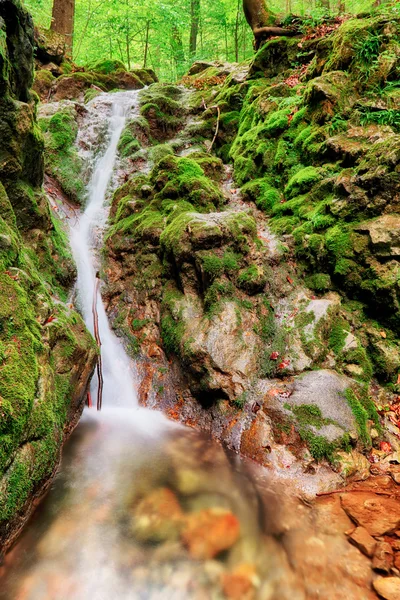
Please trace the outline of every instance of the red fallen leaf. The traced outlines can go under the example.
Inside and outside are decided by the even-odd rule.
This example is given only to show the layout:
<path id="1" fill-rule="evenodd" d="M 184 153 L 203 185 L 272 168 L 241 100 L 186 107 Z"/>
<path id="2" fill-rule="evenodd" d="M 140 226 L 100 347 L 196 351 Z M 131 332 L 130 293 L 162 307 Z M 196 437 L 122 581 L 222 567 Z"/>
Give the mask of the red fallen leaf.
<path id="1" fill-rule="evenodd" d="M 286 203 L 286 198 L 285 200 L 284 198 L 280 200 L 280 204 Z"/>
<path id="2" fill-rule="evenodd" d="M 391 449 L 391 444 L 388 442 L 382 441 L 384 442 L 380 442 L 380 450 L 387 453 L 391 452 L 392 448 Z"/>
<path id="3" fill-rule="evenodd" d="M 46 320 L 45 319 L 44 325 L 48 324 L 54 321 L 57 318 L 53 315 L 55 314 L 50 315 Z"/>
<path id="4" fill-rule="evenodd" d="M 311 295 L 311 299 L 314 300 L 316 299 L 316 296 L 313 295 L 312 297 Z"/>
<path id="5" fill-rule="evenodd" d="M 292 285 L 294 284 L 292 283 L 294 283 L 292 278 L 289 276 L 286 277 L 286 278 L 288 282 Z"/>
<path id="6" fill-rule="evenodd" d="M 288 367 L 290 363 L 290 360 L 288 359 L 284 359 L 278 366 L 278 368 L 282 370 Z"/>
<path id="7" fill-rule="evenodd" d="M 18 275 L 12 275 L 10 271 L 6 270 L 5 273 L 6 274 L 12 279 L 15 281 L 16 280 L 18 280 Z"/>
<path id="8" fill-rule="evenodd" d="M 277 360 L 280 355 L 279 352 L 275 351 L 271 353 L 270 358 L 272 360 Z"/>

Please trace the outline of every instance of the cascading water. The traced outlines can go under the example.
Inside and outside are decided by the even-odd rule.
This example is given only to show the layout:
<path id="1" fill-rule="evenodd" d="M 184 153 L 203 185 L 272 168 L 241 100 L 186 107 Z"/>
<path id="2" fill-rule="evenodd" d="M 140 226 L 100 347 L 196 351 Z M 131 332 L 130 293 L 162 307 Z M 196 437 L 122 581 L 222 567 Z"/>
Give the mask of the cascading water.
<path id="1" fill-rule="evenodd" d="M 95 302 L 97 309 L 99 335 L 101 342 L 102 369 L 104 381 L 103 394 L 109 406 L 122 406 L 133 407 L 137 402 L 130 361 L 121 344 L 111 330 L 103 303 L 96 282 L 96 275 L 98 267 L 96 252 L 97 239 L 106 222 L 107 212 L 105 205 L 108 186 L 112 177 L 117 154 L 117 146 L 128 115 L 138 107 L 138 92 L 121 92 L 113 95 L 112 112 L 109 122 L 109 143 L 106 151 L 97 164 L 88 187 L 88 199 L 86 209 L 78 221 L 71 229 L 70 240 L 78 272 L 77 284 L 78 300 L 85 322 L 90 331 L 94 334 L 93 302 Z M 92 383 L 92 389 L 97 386 Z"/>
<path id="2" fill-rule="evenodd" d="M 87 131 L 81 129 L 80 142 L 95 150 L 99 147 L 98 137 L 108 122 L 107 148 L 95 164 L 89 186 L 87 208 L 70 228 L 70 240 L 78 270 L 77 289 L 78 303 L 88 328 L 94 332 L 92 307 L 95 292 L 104 376 L 103 412 L 87 410 L 64 450 L 61 468 L 50 492 L 42 503 L 16 546 L 6 557 L 0 584 L 0 599 L 5 600 L 156 600 L 222 599 L 221 576 L 244 562 L 258 573 L 257 598 L 271 598 L 272 582 L 284 581 L 286 566 L 278 560 L 272 540 L 266 554 L 261 543 L 259 523 L 260 506 L 252 482 L 243 474 L 240 461 L 232 462 L 223 449 L 201 434 L 168 421 L 163 415 L 137 406 L 134 375 L 131 362 L 118 338 L 112 333 L 96 283 L 102 234 L 107 220 L 107 194 L 116 162 L 118 142 L 127 118 L 138 111 L 138 92 L 124 92 L 99 97 L 92 101 L 86 121 Z M 189 519 L 203 518 L 211 510 L 211 515 L 230 515 L 228 521 L 240 519 L 240 537 L 230 550 L 216 560 L 200 560 L 190 553 L 190 533 L 180 539 L 180 533 Z M 170 499 L 165 509 L 165 494 Z M 93 138 L 88 145 L 85 136 Z M 218 539 L 230 533 L 219 533 Z"/>

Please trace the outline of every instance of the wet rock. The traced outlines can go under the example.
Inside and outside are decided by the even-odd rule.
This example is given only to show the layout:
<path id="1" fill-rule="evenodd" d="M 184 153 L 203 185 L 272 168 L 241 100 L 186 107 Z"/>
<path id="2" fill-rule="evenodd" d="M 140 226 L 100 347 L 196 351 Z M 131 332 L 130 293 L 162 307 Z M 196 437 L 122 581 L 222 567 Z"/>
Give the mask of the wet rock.
<path id="1" fill-rule="evenodd" d="M 357 527 L 354 531 L 349 537 L 349 539 L 362 553 L 371 558 L 374 554 L 377 543 L 376 541 L 368 532 L 364 527 Z"/>
<path id="2" fill-rule="evenodd" d="M 384 496 L 379 496 L 375 494 L 366 492 L 359 493 L 346 493 L 341 496 L 342 507 L 355 523 L 362 526 L 373 536 L 379 536 L 396 530 L 400 524 L 400 503 L 394 499 Z"/>
<path id="3" fill-rule="evenodd" d="M 392 548 L 390 544 L 386 542 L 378 542 L 376 548 L 373 559 L 372 566 L 375 571 L 382 572 L 388 574 L 390 571 L 393 564 L 393 552 Z"/>
<path id="4" fill-rule="evenodd" d="M 315 503 L 315 523 L 318 531 L 325 534 L 332 535 L 336 535 L 338 531 L 347 531 L 352 528 L 352 522 L 341 506 L 340 499 L 336 493 L 329 496 L 323 496 L 317 499 Z"/>
<path id="5" fill-rule="evenodd" d="M 370 474 L 370 469 L 371 465 L 365 456 L 355 450 L 353 450 L 349 453 L 341 451 L 337 452 L 335 458 L 338 472 L 345 478 L 352 478 L 352 480 L 357 481 L 364 480 L 368 478 Z"/>
<path id="6" fill-rule="evenodd" d="M 183 524 L 183 513 L 178 500 L 174 493 L 169 488 L 159 488 L 151 492 L 151 493 L 138 503 L 134 510 L 130 525 L 131 532 L 139 541 L 146 542 L 156 542 L 176 540 L 178 537 Z"/>
<path id="7" fill-rule="evenodd" d="M 353 414 L 344 395 L 344 391 L 349 387 L 349 380 L 345 377 L 327 369 L 322 369 L 305 373 L 295 378 L 292 392 L 288 398 L 277 395 L 269 401 L 270 406 L 289 418 L 296 417 L 296 410 L 300 407 L 311 407 L 319 412 L 321 419 L 330 420 L 326 423 L 321 422 L 318 426 L 312 423 L 296 425 L 296 427 L 305 427 L 315 435 L 323 436 L 326 440 L 331 441 L 341 439 L 346 432 L 355 435 L 356 425 Z"/>
<path id="8" fill-rule="evenodd" d="M 229 549 L 235 544 L 239 537 L 240 527 L 238 519 L 232 512 L 222 509 L 208 509 L 189 515 L 186 519 L 185 525 L 181 535 L 182 539 L 190 554 L 193 558 L 202 560 L 214 558 L 221 552 Z"/>
<path id="9" fill-rule="evenodd" d="M 400 578 L 394 577 L 379 577 L 373 581 L 373 586 L 376 592 L 385 600 L 399 600 L 400 596 Z"/>
<path id="10" fill-rule="evenodd" d="M 222 589 L 225 597 L 231 600 L 253 600 L 256 596 L 256 589 L 260 584 L 260 582 L 254 565 L 248 564 L 243 564 L 236 568 L 233 572 L 229 573 L 223 574 L 221 579 Z"/>
<path id="11" fill-rule="evenodd" d="M 195 379 L 191 384 L 192 391 L 196 394 L 207 389 L 212 393 L 233 399 L 237 398 L 245 389 L 247 380 L 257 370 L 257 348 L 258 339 L 253 330 L 254 321 L 252 315 L 243 311 L 242 316 L 242 327 L 246 334 L 239 341 L 237 323 L 237 305 L 233 302 L 225 302 L 220 312 L 210 318 L 204 318 L 201 307 L 195 298 L 188 295 L 180 305 L 182 321 L 185 325 L 185 333 L 183 339 L 183 346 L 187 340 L 190 350 L 190 370 L 193 374 Z M 240 352 L 237 351 L 238 343 L 240 343 Z"/>

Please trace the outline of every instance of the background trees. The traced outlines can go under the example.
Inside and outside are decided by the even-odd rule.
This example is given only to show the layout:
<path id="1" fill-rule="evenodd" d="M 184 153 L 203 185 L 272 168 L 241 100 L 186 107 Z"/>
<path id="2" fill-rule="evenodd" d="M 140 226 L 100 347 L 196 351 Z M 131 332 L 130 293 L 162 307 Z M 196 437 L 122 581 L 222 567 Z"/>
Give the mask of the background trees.
<path id="1" fill-rule="evenodd" d="M 253 53 L 253 37 L 244 15 L 242 0 L 147 0 L 144 4 L 143 0 L 54 0 L 54 11 L 59 4 L 71 6 L 75 2 L 72 57 L 79 64 L 89 65 L 108 58 L 121 60 L 128 68 L 145 66 L 154 68 L 161 79 L 172 81 L 184 73 L 195 59 L 211 60 L 242 61 Z M 314 20 L 328 11 L 327 0 L 269 0 L 267 13 L 283 17 L 290 12 L 300 15 L 312 14 Z M 53 0 L 25 0 L 26 6 L 32 13 L 37 24 L 47 27 L 51 24 Z M 374 0 L 350 0 L 346 2 L 346 11 L 357 12 L 370 8 Z M 344 10 L 344 0 L 329 0 L 329 10 L 334 14 Z"/>

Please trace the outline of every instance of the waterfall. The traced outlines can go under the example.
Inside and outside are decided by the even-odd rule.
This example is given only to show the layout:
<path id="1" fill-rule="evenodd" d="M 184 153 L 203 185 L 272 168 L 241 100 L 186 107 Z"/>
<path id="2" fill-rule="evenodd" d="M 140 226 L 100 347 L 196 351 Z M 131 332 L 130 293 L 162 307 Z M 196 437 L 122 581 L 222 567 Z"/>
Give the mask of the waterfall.
<path id="1" fill-rule="evenodd" d="M 101 358 L 104 383 L 103 394 L 108 406 L 117 406 L 132 407 L 138 404 L 131 362 L 120 341 L 111 330 L 103 302 L 96 284 L 96 274 L 98 270 L 98 237 L 102 237 L 108 214 L 107 205 L 107 195 L 117 157 L 117 146 L 128 116 L 138 112 L 138 92 L 120 92 L 105 96 L 106 103 L 112 100 L 108 131 L 108 145 L 103 155 L 97 160 L 88 188 L 88 198 L 86 208 L 76 223 L 70 228 L 70 241 L 78 273 L 77 282 L 78 305 L 89 330 L 94 333 L 92 305 L 95 297 L 98 317 L 98 329 L 101 342 Z M 92 397 L 97 393 L 98 381 L 95 377 L 91 387 Z M 102 100 L 96 99 L 91 102 L 96 105 Z"/>

